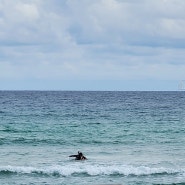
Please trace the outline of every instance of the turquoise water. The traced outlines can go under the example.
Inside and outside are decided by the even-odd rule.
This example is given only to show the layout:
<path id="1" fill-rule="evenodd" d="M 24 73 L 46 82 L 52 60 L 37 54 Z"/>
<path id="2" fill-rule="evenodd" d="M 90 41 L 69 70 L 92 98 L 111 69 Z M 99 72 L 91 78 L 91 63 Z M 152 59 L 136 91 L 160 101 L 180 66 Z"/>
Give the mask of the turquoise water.
<path id="1" fill-rule="evenodd" d="M 93 92 L 47 91 L 0 91 L 0 184 L 7 185 L 31 185 L 35 184 L 40 185 L 67 185 L 71 184 L 88 185 L 97 185 L 118 184 L 122 185 L 149 184 L 185 184 L 185 92 Z M 75 161 L 68 157 L 69 155 L 76 154 L 79 149 L 89 159 L 85 161 Z"/>

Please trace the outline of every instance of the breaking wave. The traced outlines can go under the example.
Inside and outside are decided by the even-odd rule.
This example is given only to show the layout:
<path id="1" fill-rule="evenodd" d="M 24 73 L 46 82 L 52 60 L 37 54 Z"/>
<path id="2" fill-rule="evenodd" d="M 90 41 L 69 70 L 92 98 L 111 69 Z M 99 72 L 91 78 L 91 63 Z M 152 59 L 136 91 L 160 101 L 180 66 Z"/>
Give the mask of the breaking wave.
<path id="1" fill-rule="evenodd" d="M 40 175 L 57 176 L 68 176 L 79 175 L 94 176 L 105 175 L 109 176 L 113 175 L 128 176 L 135 176 L 156 175 L 172 175 L 181 174 L 185 175 L 185 170 L 179 169 L 181 170 L 172 169 L 161 167 L 157 168 L 153 168 L 145 166 L 139 166 L 137 167 L 129 165 L 103 165 L 98 164 L 88 165 L 84 163 L 85 164 L 63 165 L 48 166 L 36 168 L 38 167 L 18 166 L 1 166 L 0 169 L 0 175 L 13 174 L 36 174 Z"/>

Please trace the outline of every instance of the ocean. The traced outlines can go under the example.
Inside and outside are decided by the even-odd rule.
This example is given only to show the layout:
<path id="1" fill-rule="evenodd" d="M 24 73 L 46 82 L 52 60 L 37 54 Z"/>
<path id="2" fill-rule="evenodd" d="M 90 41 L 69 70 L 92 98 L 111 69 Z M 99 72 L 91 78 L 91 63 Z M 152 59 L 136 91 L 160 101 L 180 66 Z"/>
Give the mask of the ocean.
<path id="1" fill-rule="evenodd" d="M 5 185 L 146 185 L 153 185 L 162 184 L 168 185 L 177 184 L 181 185 L 185 184 L 185 92 L 180 91 L 176 92 L 137 92 L 81 91 L 0 91 L 0 184 Z M 79 150 L 89 159 L 82 161 L 76 161 L 68 156 L 76 154 Z"/>

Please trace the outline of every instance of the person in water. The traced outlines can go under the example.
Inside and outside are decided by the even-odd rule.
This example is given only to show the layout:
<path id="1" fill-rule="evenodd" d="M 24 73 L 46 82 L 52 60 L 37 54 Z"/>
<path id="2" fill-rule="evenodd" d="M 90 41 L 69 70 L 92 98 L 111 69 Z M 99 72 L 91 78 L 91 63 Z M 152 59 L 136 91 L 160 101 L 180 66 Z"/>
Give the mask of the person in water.
<path id="1" fill-rule="evenodd" d="M 68 157 L 75 157 L 75 160 L 86 160 L 87 158 L 81 153 L 83 152 L 79 152 L 79 150 L 77 155 L 71 155 Z"/>

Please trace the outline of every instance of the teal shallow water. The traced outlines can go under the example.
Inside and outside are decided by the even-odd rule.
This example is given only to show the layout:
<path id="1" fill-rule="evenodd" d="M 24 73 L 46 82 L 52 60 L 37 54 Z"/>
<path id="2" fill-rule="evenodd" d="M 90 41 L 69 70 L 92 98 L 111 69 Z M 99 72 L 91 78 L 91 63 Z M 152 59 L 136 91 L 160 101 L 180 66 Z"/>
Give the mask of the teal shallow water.
<path id="1" fill-rule="evenodd" d="M 48 91 L 41 92 L 37 91 L 0 91 L 0 179 L 1 183 L 6 185 L 35 184 L 55 184 L 59 185 L 64 184 L 151 184 L 162 184 L 185 183 L 185 108 L 185 92 L 78 92 L 58 91 L 54 92 Z M 76 154 L 78 150 L 82 151 L 88 159 L 87 161 L 77 161 L 71 160 L 68 156 L 72 154 Z"/>

